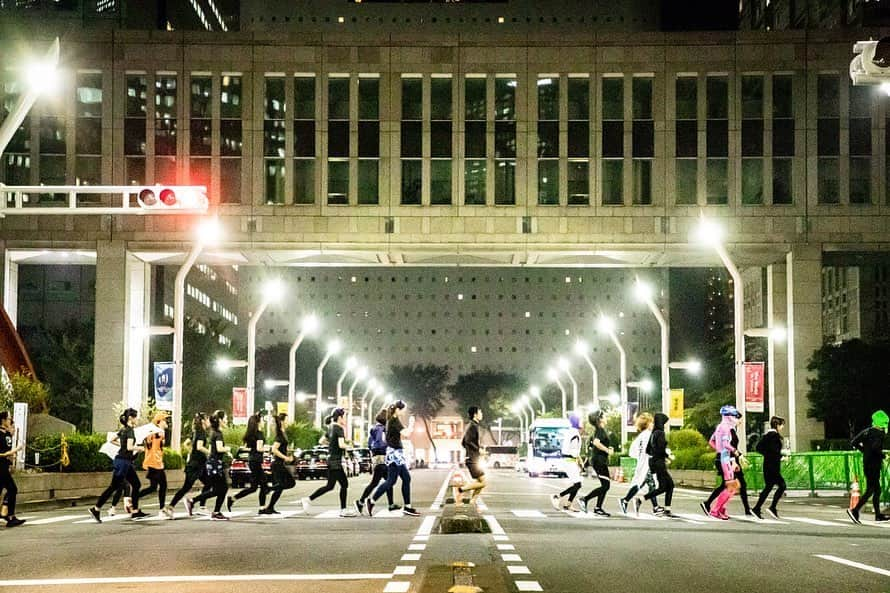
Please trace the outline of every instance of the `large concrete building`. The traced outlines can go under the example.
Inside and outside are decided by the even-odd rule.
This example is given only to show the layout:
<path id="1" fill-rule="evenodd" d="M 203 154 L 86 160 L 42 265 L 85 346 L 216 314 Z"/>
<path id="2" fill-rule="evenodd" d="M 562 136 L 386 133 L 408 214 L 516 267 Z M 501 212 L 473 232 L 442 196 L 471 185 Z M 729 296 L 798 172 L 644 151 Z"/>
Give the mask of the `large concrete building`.
<path id="1" fill-rule="evenodd" d="M 550 267 L 650 267 L 719 265 L 714 252 L 689 241 L 701 212 L 725 225 L 728 249 L 740 268 L 764 268 L 766 324 L 790 326 L 790 341 L 775 348 L 777 412 L 789 417 L 793 443 L 800 449 L 822 433 L 819 425 L 806 417 L 807 359 L 822 342 L 822 259 L 889 249 L 890 225 L 886 152 L 886 97 L 867 87 L 852 87 L 847 74 L 853 42 L 882 31 L 660 32 L 654 2 L 534 2 L 431 4 L 334 3 L 310 1 L 245 3 L 236 34 L 63 28 L 63 83 L 59 94 L 38 104 L 4 156 L 3 182 L 206 183 L 226 231 L 225 242 L 201 258 L 204 264 L 383 267 L 419 266 Z M 16 259 L 29 250 L 75 249 L 91 253 L 96 267 L 96 428 L 114 423 L 109 404 L 130 394 L 130 367 L 141 358 L 128 347 L 128 329 L 151 295 L 138 284 L 146 266 L 179 263 L 191 239 L 192 220 L 170 216 L 8 216 L 0 221 L 5 304 L 13 298 Z M 37 52 L 60 29 L 49 21 L 0 18 L 0 39 L 7 57 L 29 48 Z M 18 92 L 16 70 L 3 71 L 5 101 Z M 31 194 L 29 204 L 53 203 L 53 197 Z"/>

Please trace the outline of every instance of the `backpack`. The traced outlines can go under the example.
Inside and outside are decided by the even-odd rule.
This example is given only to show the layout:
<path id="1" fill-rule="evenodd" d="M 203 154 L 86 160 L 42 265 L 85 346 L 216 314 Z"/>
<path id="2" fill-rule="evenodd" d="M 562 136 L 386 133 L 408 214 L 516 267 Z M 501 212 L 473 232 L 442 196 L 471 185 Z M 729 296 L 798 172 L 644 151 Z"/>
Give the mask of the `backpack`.
<path id="1" fill-rule="evenodd" d="M 386 449 L 387 446 L 385 438 L 385 428 L 380 425 L 376 425 L 370 430 L 369 437 L 369 447 L 372 451 L 377 450 Z"/>

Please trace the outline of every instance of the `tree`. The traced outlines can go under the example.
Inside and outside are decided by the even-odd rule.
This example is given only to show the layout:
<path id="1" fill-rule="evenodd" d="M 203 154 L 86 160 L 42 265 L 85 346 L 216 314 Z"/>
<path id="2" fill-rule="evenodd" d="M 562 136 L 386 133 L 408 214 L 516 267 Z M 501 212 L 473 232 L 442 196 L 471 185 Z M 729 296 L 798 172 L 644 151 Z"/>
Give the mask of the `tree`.
<path id="1" fill-rule="evenodd" d="M 852 438 L 857 431 L 869 424 L 871 414 L 876 410 L 888 407 L 888 386 L 890 382 L 890 341 L 881 341 L 870 344 L 857 339 L 838 344 L 827 344 L 814 352 L 806 368 L 815 374 L 808 381 L 810 389 L 807 396 L 810 402 L 808 416 L 824 422 L 827 438 Z"/>
<path id="2" fill-rule="evenodd" d="M 394 392 L 405 398 L 412 408 L 415 415 L 423 421 L 426 433 L 434 453 L 435 460 L 437 452 L 430 428 L 430 420 L 436 416 L 443 406 L 443 396 L 449 375 L 449 366 L 429 365 L 419 365 L 393 365 L 385 382 Z"/>
<path id="3" fill-rule="evenodd" d="M 49 393 L 47 387 L 28 373 L 22 372 L 14 372 L 9 378 L 8 382 L 0 380 L 0 409 L 12 410 L 14 402 L 27 403 L 29 413 L 36 414 L 47 413 L 49 409 Z"/>
<path id="4" fill-rule="evenodd" d="M 454 384 L 448 386 L 448 390 L 462 412 L 474 405 L 482 408 L 483 416 L 491 422 L 500 417 L 508 416 L 512 414 L 511 408 L 517 394 L 525 388 L 525 381 L 515 374 L 491 371 L 486 369 L 458 376 Z M 533 402 L 533 406 L 537 407 L 537 402 Z"/>
<path id="5" fill-rule="evenodd" d="M 705 393 L 695 405 L 686 408 L 684 427 L 689 428 L 694 428 L 704 435 L 709 436 L 721 420 L 720 409 L 723 405 L 734 404 L 735 400 L 735 386 L 733 382 L 711 391 Z"/>

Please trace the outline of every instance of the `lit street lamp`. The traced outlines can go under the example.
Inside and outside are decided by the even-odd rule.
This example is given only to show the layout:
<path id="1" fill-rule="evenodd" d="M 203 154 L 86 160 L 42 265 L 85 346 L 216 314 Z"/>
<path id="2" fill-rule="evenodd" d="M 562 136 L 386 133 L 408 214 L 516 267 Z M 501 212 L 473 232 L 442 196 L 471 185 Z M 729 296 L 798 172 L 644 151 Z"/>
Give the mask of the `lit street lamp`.
<path id="1" fill-rule="evenodd" d="M 541 391 L 539 387 L 535 385 L 531 385 L 529 389 L 531 396 L 538 400 L 541 405 L 541 414 L 544 414 L 546 411 L 545 404 L 541 396 Z"/>
<path id="2" fill-rule="evenodd" d="M 668 366 L 670 369 L 685 370 L 690 374 L 697 375 L 701 373 L 703 367 L 701 362 L 693 359 L 693 360 L 677 362 L 670 362 Z"/>
<path id="3" fill-rule="evenodd" d="M 669 326 L 663 314 L 654 301 L 654 291 L 651 285 L 637 278 L 635 285 L 635 294 L 638 300 L 646 304 L 649 309 L 655 317 L 660 327 L 661 349 L 660 348 L 661 356 L 661 411 L 667 415 L 670 405 L 669 348 Z"/>
<path id="4" fill-rule="evenodd" d="M 578 385 L 570 370 L 570 364 L 565 358 L 561 357 L 558 360 L 558 366 L 568 377 L 572 385 L 573 397 L 573 404 L 572 409 L 573 411 L 578 409 Z"/>
<path id="5" fill-rule="evenodd" d="M 619 353 L 620 361 L 620 386 L 621 442 L 622 446 L 626 439 L 628 430 L 627 423 L 627 360 L 626 353 L 619 340 L 616 334 L 616 328 L 614 320 L 608 316 L 602 315 L 598 322 L 598 329 L 602 332 L 608 334 Z"/>
<path id="6" fill-rule="evenodd" d="M 0 155 L 2 155 L 30 110 L 38 98 L 52 87 L 57 80 L 57 69 L 60 53 L 60 44 L 58 36 L 52 43 L 43 60 L 26 66 L 26 82 L 24 90 L 0 126 Z"/>
<path id="7" fill-rule="evenodd" d="M 559 374 L 554 368 L 550 367 L 547 371 L 547 376 L 550 381 L 555 383 L 558 387 L 561 393 L 562 397 L 562 417 L 565 418 L 566 416 L 567 399 L 567 395 L 566 391 L 559 378 Z"/>
<path id="8" fill-rule="evenodd" d="M 315 419 L 315 425 L 321 429 L 322 424 L 322 408 L 324 404 L 323 391 L 323 371 L 330 358 L 339 352 L 342 344 L 336 338 L 329 342 L 325 356 L 317 368 L 317 387 L 316 396 Z"/>
<path id="9" fill-rule="evenodd" d="M 218 372 L 223 373 L 230 369 L 235 368 L 244 368 L 248 366 L 248 362 L 245 360 L 232 360 L 224 358 L 218 358 L 215 362 L 215 367 Z"/>
<path id="10" fill-rule="evenodd" d="M 265 283 L 262 288 L 262 299 L 258 308 L 251 317 L 248 326 L 248 356 L 247 379 L 247 411 L 249 415 L 254 413 L 255 400 L 256 346 L 256 335 L 258 322 L 270 303 L 279 301 L 283 293 L 283 287 L 279 278 L 273 278 Z"/>
<path id="11" fill-rule="evenodd" d="M 351 356 L 346 360 L 344 368 L 336 384 L 336 401 L 338 406 L 341 406 L 342 392 L 342 386 L 346 376 L 359 364 L 354 356 Z"/>
<path id="12" fill-rule="evenodd" d="M 521 394 L 520 399 L 521 403 L 526 407 L 527 407 L 530 413 L 530 418 L 532 425 L 535 421 L 536 417 L 534 409 L 531 404 L 529 397 L 525 394 Z"/>
<path id="13" fill-rule="evenodd" d="M 597 369 L 589 355 L 589 345 L 584 341 L 579 339 L 575 344 L 574 348 L 575 352 L 581 356 L 586 362 L 590 368 L 592 373 L 593 397 L 593 401 L 594 411 L 600 408 L 599 400 L 598 377 Z"/>
<path id="14" fill-rule="evenodd" d="M 319 325 L 319 321 L 316 315 L 311 314 L 304 317 L 302 322 L 300 331 L 289 351 L 288 397 L 288 416 L 292 422 L 295 420 L 295 389 L 296 367 L 296 353 L 298 349 L 307 335 L 314 334 L 317 330 Z"/>
<path id="15" fill-rule="evenodd" d="M 528 420 L 523 406 L 521 402 L 515 402 L 512 408 L 514 412 L 520 420 L 520 443 L 525 442 L 526 436 L 527 431 L 529 427 Z"/>
<path id="16" fill-rule="evenodd" d="M 356 385 L 367 378 L 368 374 L 368 368 L 363 366 L 358 371 L 355 376 L 355 378 L 348 391 L 347 423 L 349 427 L 350 434 L 354 437 L 355 428 L 353 424 L 353 411 L 354 401 L 353 396 Z"/>
<path id="17" fill-rule="evenodd" d="M 364 427 L 366 411 L 366 399 L 369 394 L 377 385 L 377 379 L 372 377 L 367 381 L 365 390 L 360 400 L 360 416 L 361 424 L 359 430 L 360 435 L 365 433 Z"/>
<path id="18" fill-rule="evenodd" d="M 370 427 L 374 413 L 374 403 L 377 399 L 379 397 L 383 395 L 385 391 L 384 385 L 378 383 L 374 389 L 374 395 L 371 399 L 368 405 L 368 419 L 367 417 L 368 426 Z"/>

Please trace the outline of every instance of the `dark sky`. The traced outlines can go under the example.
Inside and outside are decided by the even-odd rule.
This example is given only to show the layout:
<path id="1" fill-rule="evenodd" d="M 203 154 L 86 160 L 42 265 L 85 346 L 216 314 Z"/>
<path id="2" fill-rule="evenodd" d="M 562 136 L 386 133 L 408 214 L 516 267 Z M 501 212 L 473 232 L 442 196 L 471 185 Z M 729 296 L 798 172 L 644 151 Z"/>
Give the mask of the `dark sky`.
<path id="1" fill-rule="evenodd" d="M 661 15 L 662 29 L 666 31 L 701 30 L 732 30 L 737 28 L 738 18 L 738 0 L 661 0 Z"/>
<path id="2" fill-rule="evenodd" d="M 672 268 L 669 273 L 670 307 L 670 351 L 674 360 L 683 360 L 689 357 L 702 357 L 701 345 L 705 343 L 707 335 L 706 310 L 707 279 L 710 272 L 710 268 Z"/>

